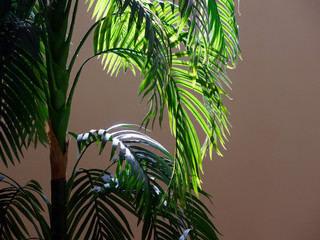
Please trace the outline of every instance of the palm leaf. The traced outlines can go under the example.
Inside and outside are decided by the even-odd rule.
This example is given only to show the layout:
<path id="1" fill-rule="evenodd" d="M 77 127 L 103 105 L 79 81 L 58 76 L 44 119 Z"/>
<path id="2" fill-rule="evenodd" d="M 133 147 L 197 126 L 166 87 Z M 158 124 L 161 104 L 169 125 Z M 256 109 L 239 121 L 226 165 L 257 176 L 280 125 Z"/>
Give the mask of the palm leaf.
<path id="1" fill-rule="evenodd" d="M 103 184 L 102 178 L 100 178 L 103 171 L 81 169 L 73 173 L 75 178 L 72 184 L 73 191 L 68 203 L 68 239 L 129 239 L 132 234 L 128 221 L 120 208 L 121 204 L 119 205 L 117 199 L 107 197 L 98 195 L 95 191 L 91 191 L 96 187 Z"/>
<path id="2" fill-rule="evenodd" d="M 229 60 L 234 67 L 237 62 L 237 58 L 238 54 L 241 58 L 240 52 L 239 41 L 238 26 L 236 22 L 234 7 L 234 1 L 226 0 L 212 1 L 207 0 L 209 18 L 210 22 L 209 29 L 212 29 L 210 33 L 210 45 L 227 59 L 226 60 L 225 65 Z"/>
<path id="3" fill-rule="evenodd" d="M 136 191 L 128 191 L 127 181 L 120 182 L 110 173 L 105 170 L 92 169 L 90 170 L 80 169 L 73 174 L 75 174 L 75 180 L 72 186 L 74 192 L 71 196 L 69 204 L 69 214 L 68 219 L 69 225 L 69 239 L 78 238 L 85 235 L 84 239 L 95 239 L 102 236 L 106 239 L 130 239 L 131 230 L 125 215 L 122 214 L 124 208 L 140 220 L 141 212 L 137 206 L 137 200 Z M 194 239 L 218 239 L 217 235 L 218 233 L 209 217 L 211 215 L 203 203 L 195 196 L 188 196 L 186 208 L 179 206 L 178 211 L 173 204 L 163 205 L 159 207 L 159 197 L 161 197 L 161 192 L 158 188 L 150 201 L 154 204 L 153 212 L 149 213 L 153 216 L 148 219 L 144 219 L 143 226 L 142 239 L 177 239 L 184 233 L 185 229 L 189 229 L 188 234 Z M 84 222 L 79 220 L 84 217 Z M 77 227 L 81 221 L 80 227 Z"/>
<path id="4" fill-rule="evenodd" d="M 110 173 L 108 168 L 104 170 L 75 170 L 68 184 L 68 189 L 73 189 L 70 198 L 70 231 L 78 237 L 82 234 L 93 237 L 92 232 L 96 233 L 100 229 L 112 239 L 124 239 L 129 238 L 130 229 L 127 225 L 127 231 L 123 231 L 123 237 L 114 238 L 116 233 L 112 232 L 112 228 L 99 224 L 98 216 L 101 216 L 96 212 L 90 212 L 93 201 L 101 201 L 109 206 L 117 214 L 120 210 L 116 207 L 117 203 L 137 217 L 139 223 L 143 220 L 142 239 L 178 239 L 186 229 L 192 229 L 193 236 L 198 236 L 202 239 L 217 239 L 214 226 L 207 215 L 209 212 L 201 202 L 194 196 L 190 195 L 184 200 L 179 193 L 179 189 L 176 184 L 178 175 L 173 175 L 174 159 L 161 145 L 146 135 L 134 130 L 135 125 L 117 125 L 104 130 L 93 130 L 79 135 L 71 134 L 77 139 L 80 159 L 90 145 L 94 143 L 98 144 L 100 155 L 110 141 L 111 146 L 111 165 L 116 164 L 115 174 Z M 80 233 L 76 231 L 76 227 L 82 216 L 89 211 L 92 217 L 88 217 L 80 228 Z M 207 231 L 201 235 L 194 226 L 202 221 L 206 221 L 203 229 Z M 91 232 L 82 232 L 86 224 Z M 99 214 L 111 214 L 106 209 Z M 112 215 L 109 219 L 116 221 L 116 216 Z M 113 226 L 121 223 L 115 222 Z M 117 216 L 122 218 L 126 221 L 123 216 Z M 193 216 L 193 212 L 198 213 Z"/>
<path id="5" fill-rule="evenodd" d="M 226 64 L 230 59 L 227 51 L 231 45 L 224 31 L 219 34 L 214 33 L 214 29 L 212 22 L 214 17 L 220 19 L 222 16 L 217 8 L 214 14 L 212 3 L 207 11 L 203 1 L 189 1 L 179 1 L 179 7 L 169 2 L 164 3 L 156 1 L 152 3 L 155 14 L 160 18 L 168 33 L 172 42 L 171 47 L 176 47 L 181 50 L 175 51 L 172 56 L 172 66 L 169 75 L 169 79 L 164 93 L 168 108 L 171 129 L 176 138 L 176 172 L 181 175 L 182 179 L 185 183 L 180 191 L 183 193 L 187 188 L 190 192 L 191 185 L 186 183 L 191 175 L 193 179 L 192 184 L 196 191 L 201 185 L 200 170 L 202 170 L 202 160 L 207 150 L 210 149 L 210 157 L 212 157 L 212 150 L 215 149 L 218 154 L 221 155 L 217 145 L 221 144 L 223 147 L 226 137 L 226 133 L 229 133 L 228 127 L 227 110 L 223 105 L 222 100 L 222 95 L 227 94 L 224 89 L 225 86 L 229 87 L 229 80 L 222 65 Z M 196 133 L 194 124 L 191 120 L 190 115 L 194 117 L 208 138 L 201 146 Z M 223 51 L 221 45 L 218 49 L 213 43 L 208 44 L 208 40 L 220 38 L 223 35 Z M 190 8 L 187 12 L 188 20 L 183 22 L 185 15 L 179 18 L 177 9 L 187 9 Z M 221 29 L 230 27 L 224 22 L 220 24 L 216 23 Z M 238 50 L 238 42 L 232 46 Z M 202 11 L 204 18 L 197 17 Z M 223 3 L 219 2 L 218 6 L 223 7 Z M 203 101 L 198 100 L 202 95 Z M 180 26 L 184 22 L 185 26 Z M 184 49 L 180 49 L 182 44 Z M 188 172 L 184 174 L 186 168 Z M 235 36 L 238 37 L 236 31 Z"/>
<path id="6" fill-rule="evenodd" d="M 22 147 L 27 148 L 31 142 L 37 144 L 38 140 L 42 143 L 46 143 L 46 136 L 44 128 L 44 124 L 47 114 L 45 106 L 43 102 L 44 97 L 42 91 L 43 87 L 41 79 L 43 70 L 41 65 L 42 63 L 39 46 L 39 33 L 36 27 L 26 24 L 26 18 L 29 17 L 22 13 L 29 13 L 34 10 L 32 1 L 18 1 L 19 3 L 16 8 L 12 5 L 8 10 L 5 18 L 2 19 L 0 25 L 0 77 L 1 81 L 0 96 L 1 99 L 0 104 L 1 113 L 0 122 L 0 153 L 3 163 L 8 167 L 8 158 L 14 164 L 15 159 L 19 159 L 22 154 Z M 30 16 L 34 16 L 33 12 Z"/>
<path id="7" fill-rule="evenodd" d="M 152 98 L 150 101 L 150 109 L 145 120 L 146 127 L 151 119 L 155 120 L 159 111 L 159 118 L 161 123 L 165 101 L 162 93 L 165 88 L 171 64 L 171 49 L 169 46 L 169 37 L 161 21 L 157 16 L 150 8 L 148 4 L 138 0 L 132 0 L 118 1 L 114 0 L 108 1 L 100 1 L 90 0 L 89 9 L 95 5 L 93 12 L 93 16 L 100 22 L 95 31 L 94 40 L 94 51 L 96 55 L 103 55 L 101 59 L 104 66 L 111 74 L 117 73 L 122 69 L 126 70 L 131 69 L 135 75 L 135 68 L 139 70 L 144 79 L 140 88 L 140 93 L 144 92 L 144 97 L 150 92 L 146 89 L 156 89 L 157 94 L 152 94 Z"/>
<path id="8" fill-rule="evenodd" d="M 213 149 L 221 156 L 218 145 L 224 146 L 229 125 L 227 117 L 228 112 L 222 101 L 222 95 L 227 95 L 224 89 L 225 86 L 230 87 L 224 66 L 230 61 L 234 64 L 239 53 L 238 34 L 233 11 L 234 5 L 229 1 L 210 2 L 202 1 L 180 1 L 178 6 L 173 3 L 157 1 L 150 3 L 129 0 L 116 2 L 110 1 L 95 1 L 91 0 L 89 7 L 96 3 L 93 13 L 101 21 L 95 31 L 94 46 L 96 55 L 107 54 L 101 58 L 110 73 L 118 72 L 120 68 L 136 68 L 144 74 L 146 68 L 149 75 L 145 74 L 138 91 L 143 97 L 147 98 L 150 108 L 143 122 L 147 126 L 150 120 L 159 115 L 160 125 L 163 114 L 165 101 L 168 109 L 171 130 L 176 138 L 176 149 L 173 172 L 174 179 L 170 181 L 171 187 L 176 190 L 175 203 L 180 199 L 182 206 L 187 203 L 184 200 L 186 192 L 194 190 L 197 196 L 201 182 L 202 160 L 209 148 L 211 158 Z M 159 23 L 160 28 L 154 28 L 153 33 L 160 29 L 169 40 L 168 43 L 163 44 L 152 41 L 143 29 L 143 22 L 148 29 L 149 19 Z M 161 47 L 167 47 L 167 51 L 157 51 L 163 53 L 160 59 L 170 59 L 169 64 L 159 64 L 156 55 L 153 59 L 144 51 L 146 42 L 154 47 L 156 43 Z M 206 140 L 201 144 L 198 138 L 193 117 L 206 135 Z M 173 54 L 171 48 L 177 48 Z M 198 100 L 202 95 L 203 101 Z M 161 70 L 170 67 L 165 71 Z"/>
<path id="9" fill-rule="evenodd" d="M 174 2 L 126 0 L 111 1 L 90 0 L 89 8 L 93 8 L 93 16 L 101 21 L 95 31 L 94 42 L 94 50 L 97 55 L 103 55 L 102 61 L 111 73 L 118 72 L 121 68 L 134 70 L 136 68 L 141 71 L 143 78 L 139 88 L 139 92 L 143 98 L 147 98 L 150 108 L 142 123 L 146 126 L 158 116 L 161 125 L 165 103 L 167 106 L 172 134 L 176 137 L 176 151 L 174 165 L 175 174 L 179 175 L 172 183 L 179 187 L 179 192 L 182 198 L 186 192 L 194 189 L 196 193 L 201 184 L 202 161 L 208 149 L 212 158 L 213 148 L 220 156 L 219 145 L 223 147 L 227 138 L 229 123 L 227 117 L 228 111 L 222 101 L 222 95 L 228 95 L 223 88 L 231 86 L 225 69 L 229 62 L 235 66 L 237 54 L 240 54 L 238 39 L 238 29 L 235 21 L 234 6 L 233 1 L 180 0 L 176 6 Z M 205 141 L 201 143 L 197 136 L 196 125 L 194 118 L 206 135 Z M 202 94 L 202 101 L 198 100 Z M 151 50 L 157 55 L 152 55 Z"/>
<path id="10" fill-rule="evenodd" d="M 43 215 L 44 211 L 43 205 L 38 199 L 42 199 L 49 210 L 50 206 L 47 198 L 42 194 L 42 190 L 40 186 L 36 181 L 32 180 L 24 186 L 21 186 L 11 178 L 3 174 L 0 184 L 4 185 L 0 190 L 0 239 L 25 239 L 30 235 L 26 223 L 30 223 L 34 228 L 38 238 L 41 239 L 51 239 L 50 228 Z"/>
<path id="11" fill-rule="evenodd" d="M 152 213 L 162 199 L 153 199 L 153 196 L 157 196 L 156 191 L 160 189 L 165 192 L 154 179 L 156 179 L 166 185 L 169 184 L 172 173 L 170 165 L 172 161 L 170 154 L 158 143 L 145 135 L 132 129 L 120 129 L 130 125 L 117 125 L 105 130 L 91 130 L 90 132 L 78 135 L 77 140 L 80 153 L 94 142 L 100 143 L 100 153 L 102 153 L 108 142 L 112 143 L 111 154 L 112 163 L 116 163 L 116 173 L 114 179 L 123 186 L 127 195 L 134 194 L 134 198 L 135 208 L 139 213 L 138 217 L 145 220 L 145 227 L 144 237 L 146 237 L 150 227 Z M 147 148 L 153 148 L 164 156 L 158 156 Z M 111 182 L 107 188 L 116 189 L 114 182 Z"/>

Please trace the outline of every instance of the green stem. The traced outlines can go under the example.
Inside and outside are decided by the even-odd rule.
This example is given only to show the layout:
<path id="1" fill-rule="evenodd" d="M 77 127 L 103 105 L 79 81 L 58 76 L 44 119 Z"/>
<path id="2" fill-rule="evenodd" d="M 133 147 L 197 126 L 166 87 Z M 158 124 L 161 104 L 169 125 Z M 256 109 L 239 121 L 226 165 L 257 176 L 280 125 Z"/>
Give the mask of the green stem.
<path id="1" fill-rule="evenodd" d="M 109 49 L 105 51 L 103 51 L 92 56 L 85 60 L 84 62 L 79 69 L 77 73 L 74 81 L 71 88 L 68 98 L 67 102 L 67 106 L 71 107 L 71 104 L 75 89 L 77 84 L 82 70 L 85 64 L 90 60 L 95 57 L 97 57 L 103 54 L 109 53 L 112 52 L 116 53 L 117 50 L 123 50 L 128 52 L 138 54 L 136 55 L 141 55 L 142 53 L 138 51 L 126 49 L 120 48 L 112 48 L 114 49 Z M 140 67 L 141 69 L 141 66 Z"/>
<path id="2" fill-rule="evenodd" d="M 68 68 L 69 74 L 71 71 L 73 66 L 78 54 L 79 54 L 80 51 L 83 45 L 86 41 L 88 37 L 92 31 L 99 23 L 105 19 L 106 18 L 103 18 L 101 19 L 92 25 L 86 33 L 80 42 L 74 54 L 75 55 L 73 55 Z"/>
<path id="3" fill-rule="evenodd" d="M 79 0 L 76 0 L 76 1 L 75 5 L 73 9 L 73 13 L 70 27 L 68 37 L 66 41 L 69 45 L 70 43 L 72 38 L 74 26 L 75 26 L 75 22 L 77 13 Z M 70 1 L 71 3 L 71 0 Z"/>

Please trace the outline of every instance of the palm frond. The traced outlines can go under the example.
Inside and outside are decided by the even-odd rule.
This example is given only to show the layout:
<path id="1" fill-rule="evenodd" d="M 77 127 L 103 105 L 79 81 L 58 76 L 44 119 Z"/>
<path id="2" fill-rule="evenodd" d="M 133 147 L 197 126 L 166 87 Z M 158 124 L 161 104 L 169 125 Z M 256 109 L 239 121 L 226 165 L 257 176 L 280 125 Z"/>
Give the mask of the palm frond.
<path id="1" fill-rule="evenodd" d="M 142 123 L 146 126 L 158 116 L 161 125 L 165 102 L 167 105 L 171 129 L 176 138 L 175 170 L 179 177 L 175 178 L 175 184 L 181 186 L 180 191 L 181 196 L 192 189 L 196 192 L 201 183 L 202 160 L 209 149 L 211 158 L 214 149 L 220 156 L 219 145 L 223 147 L 229 131 L 228 112 L 222 101 L 222 96 L 227 94 L 225 87 L 230 88 L 230 81 L 226 73 L 226 67 L 230 63 L 235 66 L 238 54 L 240 56 L 238 29 L 235 21 L 234 6 L 234 1 L 180 0 L 177 5 L 173 2 L 128 0 L 108 1 L 90 0 L 89 8 L 94 6 L 93 15 L 98 19 L 103 19 L 95 31 L 94 44 L 95 53 L 108 54 L 101 58 L 110 73 L 115 73 L 121 68 L 139 69 L 144 76 L 139 88 L 139 92 L 143 98 L 147 98 L 150 108 Z M 193 117 L 207 136 L 204 142 L 200 143 Z M 146 46 L 152 45 L 152 50 L 157 54 L 149 56 L 150 51 L 145 51 Z M 162 62 L 165 58 L 169 64 L 159 64 L 159 57 Z M 146 34 L 149 28 L 156 34 Z M 166 36 L 166 41 L 158 40 Z M 151 39 L 150 35 L 154 35 L 154 40 Z M 154 46 L 158 46 L 159 50 Z M 202 96 L 202 100 L 198 99 Z"/>
<path id="2" fill-rule="evenodd" d="M 44 97 L 42 90 L 43 88 L 41 78 L 43 70 L 41 66 L 42 62 L 40 54 L 39 43 L 40 40 L 37 28 L 28 24 L 29 19 L 25 20 L 26 16 L 22 14 L 26 9 L 30 9 L 29 12 L 33 9 L 30 1 L 20 1 L 16 9 L 12 6 L 12 8 L 8 10 L 7 17 L 1 21 L 0 26 L 0 78 L 1 82 L 0 95 L 1 100 L 0 103 L 1 114 L 0 127 L 0 153 L 3 163 L 8 166 L 7 158 L 14 164 L 15 159 L 19 159 L 22 154 L 23 147 L 28 147 L 32 141 L 35 145 L 39 140 L 42 144 L 46 142 L 46 136 L 44 128 L 44 124 L 47 114 L 45 106 L 43 102 Z M 17 16 L 24 17 L 20 20 Z"/>
<path id="3" fill-rule="evenodd" d="M 175 184 L 178 175 L 173 175 L 174 160 L 172 156 L 158 143 L 146 135 L 132 129 L 135 125 L 117 125 L 105 130 L 95 130 L 79 135 L 71 134 L 77 138 L 80 157 L 93 142 L 99 145 L 100 155 L 110 141 L 111 145 L 111 165 L 116 164 L 115 174 L 110 173 L 110 168 L 103 170 L 82 170 L 75 171 L 68 184 L 68 189 L 75 188 L 71 194 L 70 213 L 71 218 L 70 225 L 71 232 L 76 231 L 77 224 L 83 214 L 89 212 L 94 201 L 100 201 L 108 205 L 112 203 L 111 207 L 115 213 L 120 213 L 114 205 L 118 204 L 136 216 L 139 224 L 143 220 L 142 239 L 178 239 L 186 229 L 192 229 L 191 234 L 199 239 L 217 239 L 216 230 L 208 216 L 209 212 L 205 207 L 195 196 L 189 195 L 183 200 L 179 194 L 179 186 Z M 112 239 L 128 239 L 129 234 L 116 238 L 110 227 L 105 229 L 108 225 L 99 225 L 91 211 L 91 218 L 86 220 L 80 228 L 82 234 L 88 234 L 97 233 L 99 228 L 104 232 L 111 231 L 108 236 Z M 202 222 L 206 223 L 203 227 L 204 233 L 200 233 L 194 226 Z M 85 225 L 90 226 L 91 233 L 82 233 Z M 207 195 L 199 189 L 201 194 Z M 109 211 L 102 214 L 110 214 Z M 122 215 L 120 219 L 125 219 Z"/>
<path id="4" fill-rule="evenodd" d="M 111 152 L 111 158 L 112 164 L 116 164 L 116 172 L 114 178 L 117 183 L 123 185 L 127 195 L 135 195 L 134 201 L 135 207 L 139 213 L 139 219 L 145 219 L 144 236 L 146 237 L 151 225 L 146 225 L 151 223 L 152 213 L 162 199 L 153 199 L 153 196 L 157 196 L 157 191 L 162 191 L 165 196 L 165 191 L 159 186 L 162 184 L 169 185 L 172 173 L 172 166 L 170 166 L 173 160 L 170 154 L 158 143 L 146 135 L 132 129 L 123 128 L 131 125 L 117 125 L 105 130 L 91 130 L 90 132 L 78 135 L 77 140 L 80 154 L 89 146 L 93 143 L 100 143 L 100 153 L 102 153 L 108 142 L 112 143 Z M 112 189 L 122 192 L 124 189 L 118 190 L 116 185 L 113 181 L 107 185 Z M 162 155 L 159 156 L 151 151 L 153 149 Z M 166 199 L 169 201 L 168 194 Z"/>
<path id="5" fill-rule="evenodd" d="M 202 160 L 209 148 L 211 158 L 213 149 L 220 155 L 219 144 L 224 145 L 228 131 L 229 123 L 227 117 L 228 112 L 222 101 L 222 95 L 227 95 L 224 86 L 230 87 L 230 81 L 223 66 L 230 61 L 234 64 L 234 57 L 230 60 L 230 49 L 239 49 L 238 41 L 231 41 L 223 28 L 233 30 L 235 22 L 230 23 L 225 21 L 217 22 L 223 16 L 219 9 L 234 7 L 229 1 L 227 7 L 223 1 L 210 1 L 206 7 L 206 1 L 179 1 L 179 6 L 166 2 L 154 1 L 152 9 L 162 22 L 169 34 L 172 48 L 178 48 L 172 55 L 172 66 L 170 70 L 168 83 L 164 93 L 166 99 L 172 133 L 176 136 L 176 156 L 175 169 L 182 178 L 182 182 L 185 182 L 184 188 L 190 191 L 191 186 L 187 184 L 190 177 L 193 179 L 192 184 L 196 192 L 201 185 L 200 170 L 202 170 Z M 193 117 L 207 136 L 202 146 L 197 136 L 195 123 L 192 119 Z M 179 16 L 181 9 L 187 9 L 188 20 L 183 21 L 185 15 Z M 220 33 L 213 32 L 220 27 Z M 233 36 L 238 40 L 237 31 Z M 199 13 L 203 13 L 203 17 L 198 17 Z M 221 44 L 217 45 L 212 39 Z M 239 51 L 233 50 L 237 55 Z M 234 12 L 230 14 L 234 17 Z M 216 21 L 214 26 L 213 21 Z"/>
<path id="6" fill-rule="evenodd" d="M 41 239 L 51 239 L 50 234 L 50 228 L 43 214 L 45 210 L 40 200 L 44 201 L 44 205 L 48 206 L 48 210 L 50 206 L 47 198 L 43 194 L 40 185 L 36 181 L 32 180 L 24 186 L 21 186 L 11 178 L 1 173 L 1 180 L 0 184 L 5 186 L 1 187 L 0 192 L 0 239 L 25 239 L 30 235 L 26 223 L 29 222 L 34 228 L 38 238 Z"/>
<path id="7" fill-rule="evenodd" d="M 234 1 L 230 0 L 224 0 L 214 1 L 206 0 L 208 8 L 209 22 L 209 29 L 211 29 L 210 36 L 210 45 L 218 52 L 225 57 L 226 61 L 224 61 L 224 64 L 228 64 L 229 61 L 232 65 L 231 67 L 235 67 L 237 61 L 237 57 L 241 55 L 239 44 L 239 39 L 238 26 L 236 22 L 235 12 L 234 8 L 235 6 Z"/>
<path id="8" fill-rule="evenodd" d="M 68 239 L 129 239 L 132 234 L 128 221 L 123 213 L 122 214 L 123 209 L 120 209 L 123 204 L 115 197 L 109 197 L 97 194 L 97 186 L 100 186 L 104 184 L 102 176 L 103 172 L 104 171 L 80 169 L 73 173 L 73 181 L 71 186 L 69 181 L 69 187 L 72 187 L 73 192 L 68 202 Z M 132 207 L 129 204 L 127 208 L 130 212 Z"/>
<path id="9" fill-rule="evenodd" d="M 150 109 L 144 122 L 146 127 L 151 119 L 153 123 L 159 112 L 159 119 L 161 124 L 165 102 L 163 96 L 163 92 L 166 85 L 171 64 L 171 51 L 169 37 L 161 21 L 157 16 L 144 1 L 134 0 L 115 0 L 107 1 L 91 0 L 89 6 L 90 9 L 95 4 L 93 15 L 100 22 L 95 31 L 94 40 L 94 48 L 95 54 L 103 55 L 102 60 L 104 67 L 112 74 L 117 73 L 122 69 L 126 70 L 131 69 L 135 75 L 136 69 L 140 71 L 143 78 L 140 88 L 140 94 L 143 93 L 144 98 L 151 90 L 157 92 L 149 98 Z"/>
<path id="10" fill-rule="evenodd" d="M 156 193 L 151 196 L 151 199 L 140 199 L 135 189 L 127 190 L 133 187 L 130 181 L 118 181 L 116 177 L 107 170 L 93 169 L 88 170 L 84 169 L 78 169 L 74 174 L 74 183 L 68 186 L 72 188 L 72 193 L 68 207 L 68 223 L 69 239 L 79 238 L 88 239 L 103 237 L 105 239 L 131 239 L 132 235 L 130 224 L 127 219 L 128 214 L 124 215 L 123 209 L 137 218 L 139 224 L 142 219 L 142 239 L 156 239 L 160 240 L 175 239 L 187 239 L 178 237 L 190 235 L 191 239 L 215 240 L 218 239 L 218 233 L 210 218 L 212 217 L 206 206 L 195 196 L 188 196 L 186 199 L 186 209 L 179 205 L 176 207 L 173 202 L 162 205 L 158 205 L 162 195 L 163 188 L 154 188 Z M 141 218 L 141 208 L 146 206 L 136 201 L 150 201 L 152 205 L 151 218 Z M 205 196 L 208 196 L 205 192 L 199 191 Z M 84 218 L 83 222 L 80 218 Z"/>

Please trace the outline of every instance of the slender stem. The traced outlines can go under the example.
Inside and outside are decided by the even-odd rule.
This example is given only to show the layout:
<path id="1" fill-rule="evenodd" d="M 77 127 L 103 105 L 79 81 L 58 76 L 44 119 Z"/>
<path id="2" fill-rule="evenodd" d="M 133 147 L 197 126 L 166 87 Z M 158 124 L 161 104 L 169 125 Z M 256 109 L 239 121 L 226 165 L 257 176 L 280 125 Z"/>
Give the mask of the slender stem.
<path id="1" fill-rule="evenodd" d="M 74 183 L 76 169 L 82 157 L 86 151 L 87 149 L 92 143 L 90 143 L 90 144 L 86 146 L 84 150 L 83 150 L 78 158 L 76 163 L 73 168 L 71 177 L 70 178 L 68 181 L 67 186 L 66 199 L 69 199 L 70 194 L 72 189 L 73 181 Z"/>
<path id="2" fill-rule="evenodd" d="M 77 73 L 72 85 L 68 98 L 67 102 L 67 106 L 71 107 L 72 100 L 76 86 L 78 82 L 81 72 L 85 64 L 94 57 L 96 56 L 93 56 L 87 59 L 86 60 L 81 66 Z"/>
<path id="3" fill-rule="evenodd" d="M 90 60 L 95 57 L 97 57 L 103 54 L 109 53 L 110 52 L 114 52 L 118 50 L 123 50 L 129 52 L 134 53 L 139 55 L 142 54 L 142 53 L 138 51 L 125 49 L 119 48 L 112 48 L 114 49 L 109 49 L 105 51 L 103 51 L 99 53 L 92 56 L 85 60 L 79 69 L 77 73 L 71 88 L 68 98 L 67 102 L 67 106 L 70 107 L 71 105 L 72 100 L 77 83 L 78 83 L 81 72 L 85 64 Z"/>
<path id="4" fill-rule="evenodd" d="M 72 3 L 73 0 L 67 0 L 68 2 L 67 6 L 66 7 L 65 12 L 70 12 L 71 7 Z"/>
<path id="5" fill-rule="evenodd" d="M 73 33 L 73 28 L 74 30 L 75 23 L 78 7 L 79 0 L 76 0 L 75 6 L 74 6 L 72 18 L 70 27 L 67 40 L 65 41 L 69 44 L 71 41 Z M 71 0 L 70 1 L 71 3 Z"/>
<path id="6" fill-rule="evenodd" d="M 49 88 L 49 93 L 50 95 L 48 99 L 47 100 L 49 111 L 49 115 L 53 108 L 52 100 L 52 96 L 54 95 L 54 90 L 57 89 L 54 73 L 53 75 L 52 70 L 53 69 L 52 62 L 52 56 L 48 41 L 47 37 L 49 37 L 45 34 L 44 33 L 42 37 L 45 50 L 45 55 L 46 67 L 47 73 L 46 71 Z M 45 30 L 46 27 L 43 22 L 42 26 Z"/>
<path id="7" fill-rule="evenodd" d="M 80 42 L 74 54 L 73 55 L 68 68 L 68 71 L 71 72 L 73 66 L 78 54 L 79 54 L 80 51 L 83 45 L 86 41 L 92 31 L 99 23 L 105 19 L 106 18 L 103 18 L 101 19 L 92 25 L 86 33 Z"/>

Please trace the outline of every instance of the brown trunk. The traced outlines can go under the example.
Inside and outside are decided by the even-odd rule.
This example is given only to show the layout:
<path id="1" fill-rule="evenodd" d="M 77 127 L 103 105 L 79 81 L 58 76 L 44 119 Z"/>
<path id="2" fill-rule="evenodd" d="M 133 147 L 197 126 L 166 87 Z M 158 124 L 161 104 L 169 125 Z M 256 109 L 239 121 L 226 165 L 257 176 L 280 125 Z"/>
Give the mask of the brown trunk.
<path id="1" fill-rule="evenodd" d="M 63 153 L 52 129 L 51 121 L 48 121 L 46 125 L 49 144 L 50 150 L 50 154 L 51 174 L 51 178 L 52 180 L 61 179 L 66 179 L 67 159 L 68 143 L 66 143 L 66 149 L 65 153 Z"/>
<path id="2" fill-rule="evenodd" d="M 66 197 L 66 179 L 67 159 L 68 143 L 66 143 L 66 151 L 63 153 L 52 129 L 51 121 L 48 121 L 46 125 L 50 151 L 51 175 L 51 197 L 52 201 L 51 212 L 51 231 L 53 240 L 63 240 L 67 239 L 67 230 L 66 223 L 67 218 Z"/>

